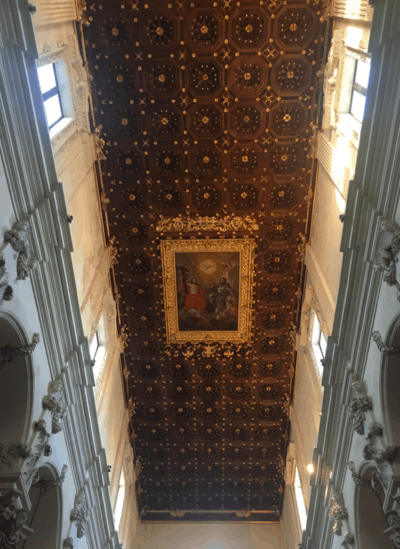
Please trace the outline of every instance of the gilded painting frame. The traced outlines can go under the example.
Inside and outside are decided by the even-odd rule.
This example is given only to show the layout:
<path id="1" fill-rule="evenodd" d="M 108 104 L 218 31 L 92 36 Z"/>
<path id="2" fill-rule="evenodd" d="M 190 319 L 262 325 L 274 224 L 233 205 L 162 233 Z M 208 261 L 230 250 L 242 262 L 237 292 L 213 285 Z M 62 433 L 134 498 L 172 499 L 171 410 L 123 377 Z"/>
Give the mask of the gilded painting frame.
<path id="1" fill-rule="evenodd" d="M 253 279 L 255 248 L 255 239 L 241 239 L 165 240 L 160 243 L 163 282 L 164 290 L 164 302 L 167 344 L 177 343 L 182 344 L 190 342 L 213 341 L 241 344 L 250 342 L 251 334 L 253 291 Z M 181 329 L 182 325 L 181 319 L 182 307 L 178 310 L 179 295 L 179 288 L 178 270 L 175 258 L 181 258 L 185 255 L 191 257 L 203 257 L 209 255 L 211 267 L 214 262 L 212 258 L 219 257 L 229 254 L 238 258 L 237 264 L 238 270 L 238 283 L 236 295 L 235 319 L 237 319 L 237 329 L 223 330 L 200 330 L 195 329 L 187 331 Z M 198 282 L 197 275 L 193 276 L 192 267 L 188 267 L 192 277 L 191 282 Z M 225 283 L 225 287 L 229 286 L 229 280 L 221 276 Z M 222 298 L 218 295 L 220 304 Z M 185 283 L 186 293 L 188 292 Z"/>

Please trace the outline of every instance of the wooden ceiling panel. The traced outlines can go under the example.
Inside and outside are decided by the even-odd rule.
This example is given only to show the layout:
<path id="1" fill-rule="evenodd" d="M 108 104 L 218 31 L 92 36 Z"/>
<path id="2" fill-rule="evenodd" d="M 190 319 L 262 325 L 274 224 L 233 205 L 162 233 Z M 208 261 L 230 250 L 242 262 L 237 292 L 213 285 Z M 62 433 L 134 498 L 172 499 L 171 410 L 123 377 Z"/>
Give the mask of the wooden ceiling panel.
<path id="1" fill-rule="evenodd" d="M 131 1 L 96 0 L 87 7 L 88 27 L 83 30 L 90 71 L 95 120 L 105 144 L 100 176 L 106 234 L 118 251 L 113 277 L 121 324 L 127 336 L 124 374 L 128 401 L 136 406 L 130 422 L 136 455 L 141 464 L 137 493 L 142 521 L 278 521 L 282 510 L 286 449 L 290 435 L 288 411 L 292 396 L 296 357 L 293 347 L 293 326 L 299 323 L 304 235 L 308 231 L 315 172 L 314 143 L 317 73 L 320 67 L 326 25 L 320 22 L 320 1 L 244 0 L 189 1 L 164 0 Z M 257 245 L 254 273 L 252 340 L 247 344 L 208 342 L 167 345 L 166 338 L 160 242 L 166 239 L 254 239 Z M 206 218 L 240 220 L 226 230 L 185 230 L 186 221 Z M 179 222 L 166 230 L 166 218 L 177 218 Z"/>

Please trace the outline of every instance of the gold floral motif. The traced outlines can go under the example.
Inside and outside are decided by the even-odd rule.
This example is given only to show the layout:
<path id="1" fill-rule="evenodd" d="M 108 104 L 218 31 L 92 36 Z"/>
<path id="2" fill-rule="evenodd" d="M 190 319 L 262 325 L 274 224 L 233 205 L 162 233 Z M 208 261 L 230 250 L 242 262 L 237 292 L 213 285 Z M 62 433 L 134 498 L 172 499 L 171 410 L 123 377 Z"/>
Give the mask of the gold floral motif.
<path id="1" fill-rule="evenodd" d="M 254 232 L 259 230 L 259 226 L 254 218 L 250 215 L 243 217 L 232 215 L 228 215 L 224 217 L 215 216 L 211 217 L 207 216 L 198 216 L 192 219 L 189 214 L 186 218 L 181 216 L 174 218 L 165 218 L 161 216 L 156 228 L 157 231 L 162 233 L 167 232 L 175 232 L 214 231 L 226 232 L 247 231 Z"/>
<path id="2" fill-rule="evenodd" d="M 167 344 L 180 344 L 190 342 L 196 343 L 200 341 L 243 344 L 251 340 L 252 297 L 255 240 L 250 239 L 210 240 L 168 240 L 161 242 L 161 256 L 163 275 L 165 311 Z M 240 291 L 238 307 L 238 331 L 180 331 L 178 321 L 177 286 L 176 278 L 175 253 L 202 253 L 229 252 L 239 252 Z"/>

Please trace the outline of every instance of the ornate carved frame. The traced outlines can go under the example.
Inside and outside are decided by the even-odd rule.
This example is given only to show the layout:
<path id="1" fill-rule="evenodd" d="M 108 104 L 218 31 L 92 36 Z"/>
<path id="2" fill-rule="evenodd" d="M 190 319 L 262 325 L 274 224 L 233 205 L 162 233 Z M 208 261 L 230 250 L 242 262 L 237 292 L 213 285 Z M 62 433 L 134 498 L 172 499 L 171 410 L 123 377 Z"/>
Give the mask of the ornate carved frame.
<path id="1" fill-rule="evenodd" d="M 250 239 L 209 240 L 168 240 L 161 242 L 161 255 L 164 290 L 166 329 L 167 343 L 185 343 L 189 341 L 214 341 L 240 343 L 250 342 L 251 336 L 252 304 L 253 270 L 255 241 Z M 175 254 L 189 252 L 239 252 L 240 264 L 240 279 L 238 313 L 238 330 L 233 332 L 227 331 L 202 331 L 184 332 L 179 330 L 178 323 L 178 310 L 176 294 L 176 279 Z"/>

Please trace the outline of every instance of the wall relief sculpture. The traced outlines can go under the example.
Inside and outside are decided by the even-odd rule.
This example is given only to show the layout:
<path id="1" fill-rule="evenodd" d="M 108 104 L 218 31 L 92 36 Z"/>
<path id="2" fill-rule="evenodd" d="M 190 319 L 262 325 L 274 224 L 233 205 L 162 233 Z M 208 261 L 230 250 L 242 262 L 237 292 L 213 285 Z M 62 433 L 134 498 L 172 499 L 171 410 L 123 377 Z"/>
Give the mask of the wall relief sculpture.
<path id="1" fill-rule="evenodd" d="M 34 255 L 29 243 L 30 229 L 29 221 L 26 219 L 17 222 L 11 230 L 5 232 L 4 237 L 6 242 L 10 243 L 11 247 L 18 253 L 17 262 L 17 280 L 25 280 L 29 275 L 32 269 L 36 268 L 38 262 Z"/>
<path id="2" fill-rule="evenodd" d="M 359 380 L 353 375 L 351 375 L 351 385 L 356 396 L 352 400 L 348 408 L 347 413 L 353 420 L 353 428 L 358 434 L 363 435 L 365 431 L 364 429 L 365 413 L 367 411 L 372 410 L 373 402 L 371 397 L 367 393 L 364 382 Z"/>

